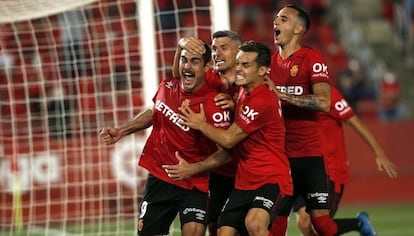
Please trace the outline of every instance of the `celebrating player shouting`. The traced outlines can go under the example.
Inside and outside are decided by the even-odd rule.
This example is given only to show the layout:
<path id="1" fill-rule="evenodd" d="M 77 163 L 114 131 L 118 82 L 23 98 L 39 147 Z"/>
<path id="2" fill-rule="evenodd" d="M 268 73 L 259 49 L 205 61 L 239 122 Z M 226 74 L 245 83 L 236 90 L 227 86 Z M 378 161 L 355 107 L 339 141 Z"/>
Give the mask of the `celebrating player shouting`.
<path id="1" fill-rule="evenodd" d="M 233 148 L 233 150 L 240 159 L 236 175 L 235 188 L 231 194 L 220 216 L 218 224 L 218 235 L 260 235 L 267 236 L 269 227 L 274 215 L 274 211 L 285 197 L 293 192 L 289 164 L 284 150 L 285 130 L 277 96 L 264 83 L 264 78 L 270 64 L 271 54 L 269 48 L 262 44 L 250 41 L 242 44 L 236 59 L 236 85 L 241 85 L 236 105 L 234 122 L 228 130 L 217 129 L 206 122 L 202 106 L 201 113 L 194 113 L 190 107 L 183 107 L 183 124 L 199 130 L 208 137 L 225 148 Z M 182 161 L 177 165 L 168 165 L 164 166 L 172 178 L 179 180 L 189 175 L 209 170 L 216 164 L 213 157 L 200 162 L 190 164 Z"/>
<path id="2" fill-rule="evenodd" d="M 226 128 L 231 124 L 230 111 L 215 105 L 214 97 L 218 94 L 215 90 L 205 82 L 205 73 L 209 68 L 209 63 L 211 59 L 211 51 L 208 45 L 204 44 L 204 55 L 193 54 L 185 50 L 181 50 L 179 66 L 180 80 L 174 79 L 166 79 L 161 82 L 157 92 L 153 98 L 154 106 L 141 113 L 133 119 L 117 128 L 107 126 L 101 132 L 101 139 L 107 144 L 112 144 L 129 134 L 142 130 L 152 125 L 152 131 L 146 143 L 138 165 L 147 169 L 149 174 L 143 199 L 141 205 L 138 226 L 138 235 L 144 236 L 161 235 L 168 235 L 170 226 L 178 212 L 180 216 L 182 235 L 187 236 L 204 235 L 205 231 L 208 197 L 208 186 L 209 174 L 205 173 L 193 176 L 185 180 L 176 181 L 171 179 L 162 167 L 162 164 L 176 164 L 177 160 L 174 155 L 178 151 L 182 158 L 189 162 L 196 162 L 204 159 L 218 149 L 216 144 L 207 138 L 199 131 L 193 129 L 181 123 L 179 107 L 183 105 L 198 110 L 199 104 L 203 103 L 205 108 L 207 122 L 214 127 Z M 220 149 L 215 154 L 225 151 Z"/>

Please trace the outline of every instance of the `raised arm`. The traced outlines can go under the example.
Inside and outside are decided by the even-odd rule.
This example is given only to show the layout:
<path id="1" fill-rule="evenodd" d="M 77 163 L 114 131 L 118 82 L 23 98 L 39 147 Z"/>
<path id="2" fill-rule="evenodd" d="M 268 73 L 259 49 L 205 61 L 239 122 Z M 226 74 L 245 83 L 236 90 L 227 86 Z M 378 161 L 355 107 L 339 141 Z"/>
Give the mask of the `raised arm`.
<path id="1" fill-rule="evenodd" d="M 131 120 L 122 125 L 118 127 L 107 126 L 102 129 L 100 133 L 100 138 L 105 144 L 110 145 L 115 143 L 125 136 L 133 133 L 139 131 L 144 130 L 152 125 L 153 108 L 147 108 Z"/>
<path id="2" fill-rule="evenodd" d="M 397 173 L 396 166 L 389 160 L 385 154 L 385 153 L 377 141 L 374 136 L 358 117 L 354 115 L 346 121 L 347 124 L 355 130 L 362 139 L 368 144 L 371 149 L 375 154 L 376 158 L 376 162 L 379 170 L 381 171 L 385 170 L 389 176 L 389 177 L 393 178 L 397 177 Z"/>

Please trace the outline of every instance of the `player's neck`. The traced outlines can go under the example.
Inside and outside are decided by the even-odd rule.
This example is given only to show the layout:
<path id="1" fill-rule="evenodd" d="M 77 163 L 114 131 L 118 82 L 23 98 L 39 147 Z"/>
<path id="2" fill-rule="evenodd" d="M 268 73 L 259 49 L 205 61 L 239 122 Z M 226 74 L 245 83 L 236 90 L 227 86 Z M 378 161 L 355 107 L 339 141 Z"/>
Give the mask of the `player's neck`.
<path id="1" fill-rule="evenodd" d="M 244 89 L 245 89 L 246 93 L 250 94 L 255 88 L 263 84 L 264 83 L 264 79 L 263 77 L 259 77 L 257 78 L 253 81 L 247 84 L 243 85 Z"/>
<path id="2" fill-rule="evenodd" d="M 300 43 L 296 41 L 292 40 L 291 42 L 282 46 L 279 46 L 279 53 L 282 58 L 285 59 L 290 56 L 297 51 L 302 47 Z"/>
<path id="3" fill-rule="evenodd" d="M 219 75 L 221 80 L 227 89 L 228 88 L 233 84 L 234 84 L 236 78 L 236 74 L 235 67 L 232 68 L 228 70 L 223 71 L 219 71 Z"/>

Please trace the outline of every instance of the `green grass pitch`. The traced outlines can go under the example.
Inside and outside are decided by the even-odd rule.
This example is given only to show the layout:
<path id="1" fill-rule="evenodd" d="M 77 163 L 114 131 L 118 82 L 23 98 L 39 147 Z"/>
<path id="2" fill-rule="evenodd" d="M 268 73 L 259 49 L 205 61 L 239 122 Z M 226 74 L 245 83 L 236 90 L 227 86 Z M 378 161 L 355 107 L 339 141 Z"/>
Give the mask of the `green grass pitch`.
<path id="1" fill-rule="evenodd" d="M 369 214 L 371 222 L 379 236 L 414 236 L 414 204 L 408 204 L 406 205 L 393 205 L 371 206 L 352 206 L 340 207 L 335 218 L 351 218 L 355 216 L 359 211 L 365 211 Z M 300 235 L 299 231 L 296 226 L 295 220 L 295 216 L 292 214 L 289 220 L 289 223 L 287 235 L 290 236 L 298 236 Z M 357 232 L 351 232 L 346 234 L 350 236 L 358 236 L 361 235 Z M 174 233 L 173 236 L 182 235 L 179 233 Z"/>
<path id="2" fill-rule="evenodd" d="M 414 203 L 409 204 L 391 205 L 378 205 L 344 206 L 339 209 L 336 218 L 347 218 L 354 217 L 360 211 L 364 211 L 368 212 L 372 223 L 378 235 L 383 236 L 414 236 Z M 108 222 L 102 222 L 93 224 L 71 225 L 66 225 L 65 230 L 60 229 L 51 225 L 47 228 L 40 226 L 30 227 L 30 230 L 23 230 L 23 232 L 11 232 L 10 230 L 0 229 L 0 236 L 12 235 L 15 236 L 26 236 L 65 235 L 69 236 L 98 235 L 103 236 L 107 235 L 128 236 L 136 235 L 135 228 L 135 219 L 121 221 L 117 220 L 111 220 L 112 224 Z M 287 236 L 299 236 L 300 234 L 295 223 L 295 216 L 291 214 Z M 170 236 L 177 236 L 181 235 L 179 228 L 179 222 L 177 219 L 172 226 Z M 359 236 L 359 232 L 352 232 L 345 235 L 352 236 Z"/>

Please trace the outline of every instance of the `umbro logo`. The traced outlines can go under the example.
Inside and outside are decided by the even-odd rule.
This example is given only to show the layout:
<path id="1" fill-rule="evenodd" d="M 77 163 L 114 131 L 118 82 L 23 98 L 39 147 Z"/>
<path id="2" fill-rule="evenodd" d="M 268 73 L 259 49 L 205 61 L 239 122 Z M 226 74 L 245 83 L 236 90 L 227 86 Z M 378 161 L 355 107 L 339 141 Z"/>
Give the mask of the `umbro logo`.
<path id="1" fill-rule="evenodd" d="M 308 197 L 311 198 L 316 198 L 319 204 L 320 203 L 327 203 L 328 199 L 328 193 L 323 193 L 315 192 L 317 193 L 312 193 L 308 194 Z"/>
<path id="2" fill-rule="evenodd" d="M 166 87 L 170 89 L 173 87 L 173 82 L 170 81 L 166 83 Z"/>

